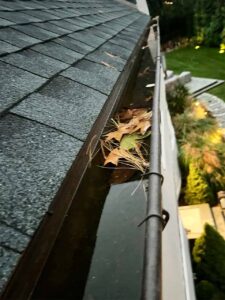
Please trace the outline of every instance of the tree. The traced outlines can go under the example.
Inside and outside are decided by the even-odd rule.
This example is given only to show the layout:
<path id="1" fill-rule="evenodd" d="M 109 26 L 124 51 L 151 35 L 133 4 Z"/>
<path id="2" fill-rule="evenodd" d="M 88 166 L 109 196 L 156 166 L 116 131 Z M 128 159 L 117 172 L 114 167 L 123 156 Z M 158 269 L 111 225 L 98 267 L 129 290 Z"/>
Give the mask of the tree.
<path id="1" fill-rule="evenodd" d="M 153 17 L 159 15 L 163 4 L 163 1 L 161 0 L 147 0 L 147 4 L 149 9 L 150 15 Z"/>
<path id="2" fill-rule="evenodd" d="M 184 198 L 186 203 L 189 204 L 194 204 L 207 203 L 213 202 L 213 196 L 209 187 L 204 179 L 201 175 L 198 169 L 194 163 L 190 163 L 189 168 L 189 173 L 187 179 L 187 184 L 185 190 L 185 194 Z"/>
<path id="3" fill-rule="evenodd" d="M 197 37 L 197 42 L 204 44 L 208 46 L 218 46 L 223 40 L 222 33 L 225 28 L 225 21 L 224 23 L 225 15 L 225 6 L 224 1 L 218 0 L 197 0 L 195 6 L 195 33 Z"/>
<path id="4" fill-rule="evenodd" d="M 225 293 L 225 241 L 221 235 L 211 226 L 209 224 L 205 224 L 204 232 L 197 240 L 196 238 L 195 244 L 193 250 L 193 258 L 196 265 L 196 270 L 198 278 L 209 281 L 218 288 L 221 292 Z"/>

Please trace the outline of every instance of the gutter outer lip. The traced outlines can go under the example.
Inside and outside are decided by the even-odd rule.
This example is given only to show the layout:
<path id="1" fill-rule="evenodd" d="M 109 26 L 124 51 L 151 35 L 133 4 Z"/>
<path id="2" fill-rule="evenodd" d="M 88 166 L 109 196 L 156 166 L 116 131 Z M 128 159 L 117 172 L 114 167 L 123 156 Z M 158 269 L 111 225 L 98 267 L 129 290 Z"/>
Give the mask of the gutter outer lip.
<path id="1" fill-rule="evenodd" d="M 162 296 L 162 263 L 161 261 L 162 241 L 163 219 L 162 214 L 161 191 L 162 176 L 161 173 L 161 143 L 160 120 L 160 87 L 161 67 L 160 44 L 159 22 L 157 18 L 157 26 L 153 26 L 156 28 L 157 54 L 156 59 L 156 71 L 152 113 L 152 131 L 150 145 L 150 169 L 148 182 L 147 209 L 147 216 L 145 220 L 146 225 L 145 232 L 144 264 L 143 269 L 143 274 L 142 293 L 141 300 L 160 300 Z"/>

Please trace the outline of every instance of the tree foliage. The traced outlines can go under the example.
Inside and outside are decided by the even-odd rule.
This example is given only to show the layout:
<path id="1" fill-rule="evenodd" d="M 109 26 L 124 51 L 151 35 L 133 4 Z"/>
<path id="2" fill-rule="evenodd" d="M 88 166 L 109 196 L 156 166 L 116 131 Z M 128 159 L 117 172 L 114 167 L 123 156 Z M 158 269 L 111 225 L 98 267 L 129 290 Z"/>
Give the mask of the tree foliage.
<path id="1" fill-rule="evenodd" d="M 207 183 L 204 179 L 197 167 L 194 163 L 190 163 L 189 168 L 189 174 L 187 178 L 187 183 L 185 191 L 185 195 L 184 197 L 186 204 L 190 205 L 204 203 L 210 203 L 213 201 L 213 197 L 210 188 L 209 188 Z"/>
<path id="2" fill-rule="evenodd" d="M 203 44 L 207 46 L 219 46 L 223 42 L 223 38 L 225 27 L 225 2 L 220 0 L 197 0 L 196 2 L 194 15 L 195 27 L 195 32 L 198 44 Z"/>
<path id="3" fill-rule="evenodd" d="M 206 280 L 210 282 L 218 288 L 221 292 L 225 293 L 225 241 L 221 235 L 210 225 L 206 224 L 205 227 L 204 232 L 201 237 L 196 240 L 193 250 L 193 258 L 196 265 L 196 270 L 198 278 L 202 280 Z"/>
<path id="4" fill-rule="evenodd" d="M 225 294 L 218 290 L 218 288 L 210 282 L 206 280 L 202 280 L 196 285 L 196 289 L 197 299 L 200 300 L 224 300 L 225 298 Z"/>

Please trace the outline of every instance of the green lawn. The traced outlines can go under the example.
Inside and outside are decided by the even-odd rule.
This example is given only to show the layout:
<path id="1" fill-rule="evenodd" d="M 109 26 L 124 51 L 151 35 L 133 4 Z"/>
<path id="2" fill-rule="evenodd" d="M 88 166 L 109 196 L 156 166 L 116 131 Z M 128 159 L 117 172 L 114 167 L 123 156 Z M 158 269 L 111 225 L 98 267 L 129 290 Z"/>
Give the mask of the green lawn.
<path id="1" fill-rule="evenodd" d="M 201 48 L 197 50 L 192 47 L 186 47 L 188 48 L 183 48 L 176 50 L 166 54 L 167 69 L 172 70 L 176 73 L 180 73 L 183 71 L 190 71 L 193 76 L 202 77 L 212 78 L 225 80 L 225 54 L 219 54 L 218 49 L 212 48 Z M 219 97 L 225 101 L 225 83 L 222 85 L 210 90 L 210 94 L 211 93 Z"/>

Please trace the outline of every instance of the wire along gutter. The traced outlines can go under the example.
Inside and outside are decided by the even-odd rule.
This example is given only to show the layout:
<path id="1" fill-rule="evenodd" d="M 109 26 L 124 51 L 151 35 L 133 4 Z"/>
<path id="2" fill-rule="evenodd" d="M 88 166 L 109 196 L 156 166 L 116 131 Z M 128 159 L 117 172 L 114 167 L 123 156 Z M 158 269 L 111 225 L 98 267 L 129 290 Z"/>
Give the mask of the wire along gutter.
<path id="1" fill-rule="evenodd" d="M 161 174 L 161 144 L 160 121 L 160 78 L 161 70 L 160 41 L 159 22 L 156 18 L 153 27 L 155 35 L 156 53 L 155 64 L 156 62 L 155 84 L 153 100 L 152 117 L 152 128 L 150 150 L 150 169 L 148 183 L 147 212 L 147 216 L 141 224 L 145 222 L 146 226 L 145 238 L 144 261 L 143 273 L 142 300 L 160 300 L 162 288 L 161 277 L 162 270 L 161 261 L 162 235 L 162 231 L 168 218 L 168 213 L 162 210 L 161 197 L 161 186 L 163 178 Z"/>

